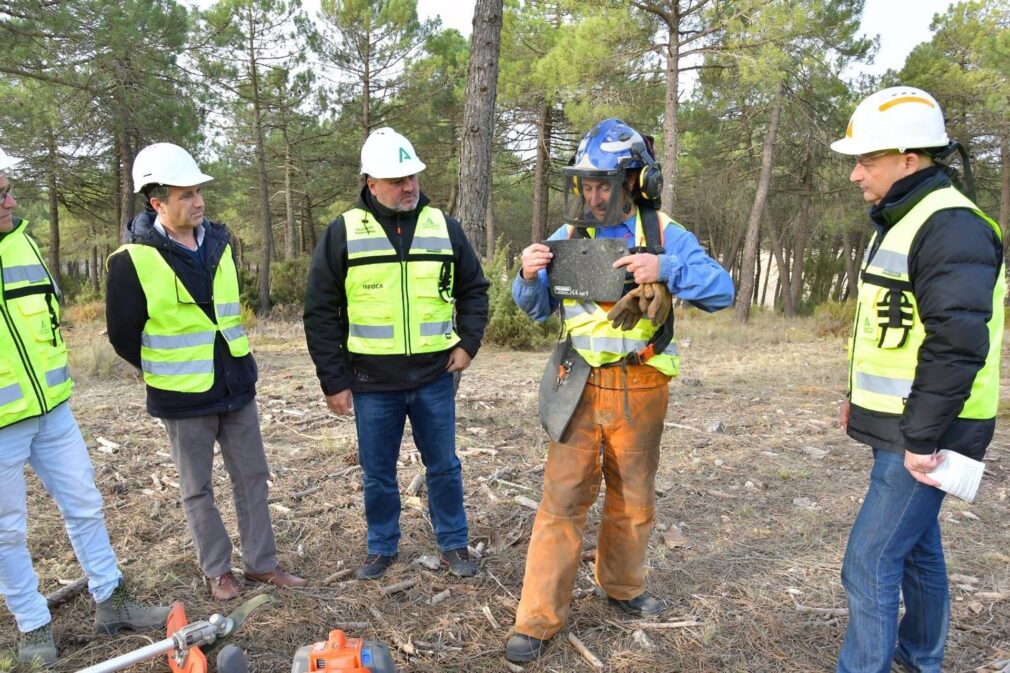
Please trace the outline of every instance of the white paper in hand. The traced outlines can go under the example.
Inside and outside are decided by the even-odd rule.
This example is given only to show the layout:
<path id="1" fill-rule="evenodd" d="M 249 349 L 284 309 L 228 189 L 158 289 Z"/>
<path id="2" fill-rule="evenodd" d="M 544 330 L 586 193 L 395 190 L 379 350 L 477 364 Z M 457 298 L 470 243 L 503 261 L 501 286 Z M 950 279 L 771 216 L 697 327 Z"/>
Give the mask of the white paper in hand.
<path id="1" fill-rule="evenodd" d="M 984 470 L 985 464 L 959 453 L 946 450 L 942 450 L 938 453 L 945 458 L 937 468 L 927 475 L 939 483 L 938 488 L 954 496 L 967 502 L 973 502 Z"/>

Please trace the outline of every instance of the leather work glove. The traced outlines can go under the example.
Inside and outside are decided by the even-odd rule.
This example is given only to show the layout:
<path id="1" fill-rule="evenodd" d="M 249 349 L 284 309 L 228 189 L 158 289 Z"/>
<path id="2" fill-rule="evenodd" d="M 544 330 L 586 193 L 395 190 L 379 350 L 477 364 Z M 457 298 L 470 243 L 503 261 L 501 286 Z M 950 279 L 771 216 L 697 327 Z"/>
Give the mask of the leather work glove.
<path id="1" fill-rule="evenodd" d="M 669 316 L 672 309 L 673 298 L 668 288 L 665 283 L 657 282 L 646 284 L 642 286 L 642 297 L 650 299 L 647 305 L 642 312 L 647 316 L 654 326 L 659 326 L 665 323 Z"/>
<path id="2" fill-rule="evenodd" d="M 641 318 L 647 317 L 655 327 L 666 322 L 672 308 L 672 295 L 664 283 L 655 282 L 637 286 L 622 297 L 606 315 L 612 322 L 612 326 L 626 331 L 632 329 Z"/>
<path id="3" fill-rule="evenodd" d="M 618 300 L 607 314 L 607 318 L 612 321 L 612 326 L 626 331 L 632 329 L 642 317 L 643 311 L 640 298 L 641 294 L 642 286 L 636 286 Z"/>

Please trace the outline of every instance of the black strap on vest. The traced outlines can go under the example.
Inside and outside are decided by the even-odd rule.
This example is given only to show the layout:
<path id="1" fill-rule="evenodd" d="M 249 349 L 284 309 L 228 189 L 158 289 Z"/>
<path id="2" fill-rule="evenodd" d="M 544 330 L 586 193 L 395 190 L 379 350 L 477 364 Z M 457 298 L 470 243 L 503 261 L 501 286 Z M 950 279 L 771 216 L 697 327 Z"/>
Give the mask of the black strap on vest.
<path id="1" fill-rule="evenodd" d="M 672 307 L 667 321 L 658 328 L 644 348 L 626 355 L 624 361 L 631 364 L 645 364 L 654 356 L 664 351 L 672 341 L 674 334 L 674 313 Z M 645 246 L 633 248 L 632 252 L 646 252 L 657 255 L 663 254 L 665 250 L 662 244 L 662 234 L 658 212 L 655 208 L 641 203 L 639 207 L 645 239 Z"/>
<path id="2" fill-rule="evenodd" d="M 860 277 L 863 282 L 893 290 L 912 292 L 913 287 L 912 282 L 869 273 L 862 271 Z"/>

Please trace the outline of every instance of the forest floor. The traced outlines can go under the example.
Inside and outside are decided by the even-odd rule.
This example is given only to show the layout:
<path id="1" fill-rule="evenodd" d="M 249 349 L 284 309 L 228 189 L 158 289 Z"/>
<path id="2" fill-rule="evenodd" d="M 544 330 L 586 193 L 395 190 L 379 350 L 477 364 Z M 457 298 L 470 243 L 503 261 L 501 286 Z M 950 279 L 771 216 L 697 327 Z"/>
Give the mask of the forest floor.
<path id="1" fill-rule="evenodd" d="M 670 612 L 648 623 L 625 618 L 594 593 L 592 562 L 602 498 L 590 513 L 571 619 L 544 656 L 525 671 L 593 671 L 566 636 L 573 634 L 603 662 L 603 670 L 626 672 L 831 671 L 846 627 L 846 599 L 838 577 L 846 539 L 869 480 L 870 452 L 838 429 L 837 413 L 845 388 L 845 342 L 842 336 L 820 336 L 814 319 L 789 320 L 758 313 L 747 326 L 734 325 L 729 314 L 705 316 L 691 310 L 678 323 L 682 373 L 672 384 L 657 485 L 656 525 L 648 556 L 648 590 L 670 600 Z M 401 671 L 507 671 L 502 649 L 514 619 L 534 512 L 516 498 L 539 499 L 547 441 L 537 419 L 537 384 L 548 353 L 484 348 L 463 377 L 457 398 L 458 440 L 472 540 L 483 551 L 479 576 L 464 581 L 417 563 L 423 555 L 438 557 L 422 492 L 404 499 L 400 559 L 380 581 L 354 581 L 346 576 L 363 559 L 365 527 L 353 420 L 331 416 L 324 405 L 298 322 L 267 321 L 251 330 L 260 370 L 258 402 L 271 471 L 271 506 L 281 562 L 312 584 L 302 591 L 249 587 L 242 598 L 271 591 L 277 602 L 257 610 L 229 640 L 246 650 L 253 673 L 288 672 L 293 652 L 342 625 L 350 635 L 387 642 Z M 163 426 L 145 412 L 143 384 L 107 348 L 100 321 L 80 323 L 66 330 L 78 382 L 72 403 L 94 460 L 111 536 L 130 586 L 147 601 L 183 601 L 191 621 L 232 608 L 213 602 L 199 572 L 178 497 L 177 479 Z M 951 581 L 952 617 L 945 669 L 952 672 L 1001 670 L 1010 658 L 1010 554 L 1007 493 L 1010 488 L 1009 402 L 1005 398 L 979 496 L 972 506 L 948 497 L 941 513 Z M 93 606 L 85 593 L 54 609 L 55 635 L 62 654 L 57 671 L 73 671 L 150 643 L 158 634 L 99 637 L 91 629 Z M 29 543 L 44 594 L 81 575 L 55 507 L 33 474 L 29 478 Z M 398 477 L 404 490 L 423 469 L 407 428 Z M 227 475 L 217 458 L 214 481 L 219 506 L 231 531 L 236 531 Z M 9 668 L 16 629 L 9 613 L 0 614 L 0 669 Z M 135 666 L 134 671 L 166 671 L 160 660 Z M 408 589 L 386 593 L 382 588 L 410 580 Z"/>

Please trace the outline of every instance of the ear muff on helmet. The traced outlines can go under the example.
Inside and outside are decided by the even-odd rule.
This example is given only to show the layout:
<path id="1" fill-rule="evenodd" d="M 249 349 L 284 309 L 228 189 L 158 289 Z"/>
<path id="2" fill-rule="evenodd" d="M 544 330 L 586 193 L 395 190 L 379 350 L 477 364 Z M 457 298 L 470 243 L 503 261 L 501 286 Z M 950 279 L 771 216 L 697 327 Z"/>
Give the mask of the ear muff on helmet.
<path id="1" fill-rule="evenodd" d="M 639 172 L 639 187 L 643 198 L 653 202 L 658 207 L 663 185 L 663 178 L 661 167 L 653 157 L 653 140 L 651 136 L 643 136 L 643 142 L 634 142 L 631 147 L 633 153 L 645 164 Z"/>

